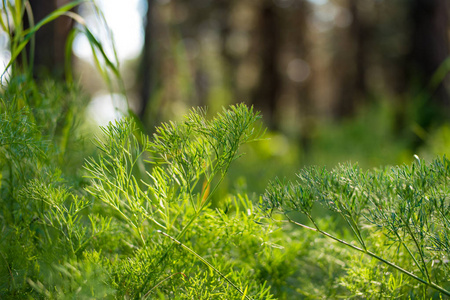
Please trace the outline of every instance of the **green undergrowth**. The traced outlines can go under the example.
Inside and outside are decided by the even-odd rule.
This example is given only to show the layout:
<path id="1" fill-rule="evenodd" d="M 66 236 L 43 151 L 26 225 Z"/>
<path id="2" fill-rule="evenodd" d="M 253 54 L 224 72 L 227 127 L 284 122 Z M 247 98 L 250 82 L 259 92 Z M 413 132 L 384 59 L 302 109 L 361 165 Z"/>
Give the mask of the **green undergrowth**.
<path id="1" fill-rule="evenodd" d="M 75 87 L 51 81 L 39 84 L 18 79 L 11 81 L 2 94 L 0 121 L 1 212 L 0 217 L 0 298 L 27 298 L 64 299 L 68 298 L 229 299 L 270 299 L 290 294 L 294 287 L 296 253 L 303 241 L 286 244 L 281 231 L 260 222 L 261 214 L 252 203 L 256 200 L 244 193 L 214 195 L 223 181 L 230 165 L 241 156 L 240 145 L 260 138 L 262 132 L 253 126 L 259 116 L 244 105 L 233 106 L 211 119 L 206 119 L 204 110 L 194 110 L 181 122 L 163 124 L 152 138 L 142 134 L 131 119 L 123 119 L 102 129 L 102 134 L 96 138 L 94 150 L 83 121 L 85 98 Z M 291 284 L 284 282 L 290 278 Z"/>
<path id="2" fill-rule="evenodd" d="M 203 109 L 193 109 L 182 121 L 163 123 L 152 137 L 142 133 L 132 119 L 124 118 L 103 128 L 97 137 L 88 136 L 83 118 L 86 99 L 78 88 L 49 80 L 38 85 L 17 77 L 2 92 L 0 110 L 0 166 L 1 170 L 0 203 L 0 298 L 64 299 L 69 298 L 156 299 L 333 299 L 354 297 L 367 299 L 394 298 L 431 299 L 447 295 L 449 287 L 448 258 L 448 199 L 449 161 L 444 156 L 429 163 L 419 159 L 410 166 L 388 167 L 366 171 L 354 165 L 342 165 L 333 169 L 306 167 L 292 181 L 274 180 L 262 197 L 245 184 L 247 169 L 239 177 L 239 168 L 248 168 L 240 156 L 266 152 L 267 142 L 258 123 L 259 115 L 244 105 L 231 106 L 209 119 Z"/>
<path id="3" fill-rule="evenodd" d="M 65 102 L 57 90 L 63 86 L 40 90 L 37 94 L 27 90 L 28 84 L 20 83 L 20 89 L 11 83 L 2 96 L 0 145 L 2 178 L 1 185 L 1 228 L 0 293 L 3 298 L 28 296 L 48 298 L 123 298 L 230 299 L 271 299 L 270 288 L 257 270 L 250 264 L 243 264 L 245 254 L 257 255 L 270 245 L 261 247 L 261 238 L 270 240 L 270 234 L 254 221 L 257 215 L 250 201 L 244 196 L 226 200 L 234 207 L 232 215 L 210 207 L 211 197 L 223 179 L 229 166 L 239 155 L 238 145 L 259 137 L 251 124 L 259 117 L 243 105 L 232 107 L 210 121 L 205 120 L 202 110 L 193 110 L 184 122 L 163 124 L 152 139 L 140 133 L 132 120 L 125 119 L 109 125 L 97 139 L 98 154 L 84 162 L 79 157 L 86 159 L 90 152 L 85 152 L 78 134 L 77 121 L 70 112 L 78 108 L 76 101 Z"/>
<path id="4" fill-rule="evenodd" d="M 110 88 L 123 85 L 116 61 L 107 57 L 101 44 L 83 23 L 82 17 L 69 10 L 86 1 L 72 1 L 28 29 L 21 27 L 24 14 L 30 14 L 28 1 L 15 1 L 14 5 L 4 2 L 0 25 L 10 36 L 11 59 L 6 83 L 0 92 L 0 299 L 362 299 L 438 299 L 450 296 L 449 267 L 449 194 L 450 162 L 446 157 L 436 158 L 432 155 L 446 153 L 448 129 L 445 125 L 430 135 L 421 151 L 433 157 L 428 163 L 417 158 L 413 164 L 368 170 L 350 164 L 328 169 L 324 167 L 297 167 L 310 162 L 333 165 L 342 160 L 360 161 L 364 167 L 407 161 L 412 157 L 402 140 L 398 141 L 392 132 L 392 111 L 382 107 L 344 125 L 318 129 L 308 149 L 303 149 L 277 133 L 265 133 L 258 112 L 242 104 L 229 106 L 210 118 L 204 108 L 193 109 L 179 121 L 160 124 L 151 136 L 145 134 L 133 113 L 100 129 L 94 128 L 85 111 L 89 98 L 73 83 L 69 59 L 66 68 L 66 82 L 32 78 L 33 54 L 22 52 L 28 43 L 33 50 L 34 32 L 63 14 L 83 24 L 71 34 L 67 46 L 69 54 L 76 31 L 84 32 L 92 47 L 96 66 Z M 14 60 L 23 55 L 25 64 L 19 67 Z M 268 180 L 276 175 L 287 176 L 285 180 Z"/>
<path id="5" fill-rule="evenodd" d="M 445 157 L 434 160 L 428 164 L 416 156 L 416 162 L 409 166 L 390 167 L 368 171 L 364 171 L 356 165 L 341 165 L 331 170 L 317 167 L 303 169 L 297 176 L 297 181 L 274 180 L 269 186 L 261 202 L 261 207 L 271 216 L 282 214 L 286 222 L 304 230 L 312 232 L 346 248 L 362 258 L 345 261 L 347 273 L 341 280 L 340 284 L 355 295 L 367 298 L 387 297 L 398 298 L 428 299 L 450 296 L 450 276 L 448 263 L 449 251 L 449 196 L 450 161 Z M 330 228 L 320 223 L 325 212 L 334 215 L 340 225 Z"/>
<path id="6" fill-rule="evenodd" d="M 320 121 L 310 134 L 310 144 L 302 162 L 302 166 L 315 165 L 332 167 L 344 162 L 350 162 L 357 163 L 364 168 L 369 168 L 406 163 L 410 163 L 414 153 L 410 146 L 410 135 L 413 133 L 409 125 L 400 125 L 393 105 L 385 99 L 377 99 L 377 103 L 371 103 L 359 109 L 358 113 L 354 116 L 337 121 L 326 120 Z M 404 126 L 404 132 L 399 132 L 398 126 Z M 409 122 L 413 123 L 414 119 Z"/>
<path id="7" fill-rule="evenodd" d="M 274 180 L 262 197 L 246 184 L 248 163 L 241 156 L 267 153 L 267 139 L 260 128 L 259 115 L 244 105 L 231 106 L 210 119 L 203 109 L 193 109 L 182 121 L 163 123 L 152 137 L 142 133 L 132 119 L 126 118 L 103 127 L 96 138 L 89 136 L 83 117 L 87 100 L 77 87 L 49 80 L 39 84 L 16 77 L 2 92 L 0 110 L 0 166 L 1 170 L 0 203 L 0 298 L 87 299 L 95 298 L 128 299 L 278 299 L 398 298 L 427 299 L 446 296 L 449 288 L 448 257 L 448 199 L 449 161 L 444 157 L 428 163 L 418 159 L 410 166 L 388 167 L 366 171 L 354 165 L 342 165 L 330 170 L 319 167 L 303 168 L 292 181 Z"/>

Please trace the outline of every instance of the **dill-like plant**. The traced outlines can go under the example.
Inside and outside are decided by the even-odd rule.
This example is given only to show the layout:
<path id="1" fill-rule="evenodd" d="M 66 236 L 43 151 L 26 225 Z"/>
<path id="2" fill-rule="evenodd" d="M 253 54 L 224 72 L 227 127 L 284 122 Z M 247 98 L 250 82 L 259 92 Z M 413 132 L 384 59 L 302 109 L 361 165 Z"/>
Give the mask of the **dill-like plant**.
<path id="1" fill-rule="evenodd" d="M 270 288 L 254 269 L 226 252 L 238 249 L 241 242 L 251 243 L 254 254 L 260 251 L 257 241 L 263 232 L 248 214 L 238 225 L 223 232 L 216 219 L 220 217 L 225 228 L 247 214 L 238 210 L 233 217 L 209 207 L 232 162 L 240 156 L 238 149 L 242 144 L 258 139 L 262 132 L 255 131 L 254 126 L 260 116 L 244 105 L 234 105 L 209 121 L 203 109 L 192 110 L 184 122 L 163 124 L 152 138 L 140 133 L 133 119 L 124 119 L 106 127 L 96 141 L 96 153 L 84 142 L 83 131 L 79 129 L 86 101 L 72 81 L 69 54 L 67 59 L 66 83 L 41 79 L 38 83 L 32 78 L 34 35 L 43 26 L 61 16 L 68 16 L 80 24 L 69 36 L 66 49 L 69 53 L 76 33 L 82 31 L 91 43 L 96 66 L 112 91 L 114 78 L 122 90 L 123 85 L 117 64 L 106 55 L 102 45 L 86 26 L 83 18 L 70 10 L 85 1 L 73 1 L 53 12 L 34 25 L 29 1 L 14 1 L 3 1 L 0 25 L 10 38 L 11 59 L 5 69 L 9 76 L 1 77 L 8 82 L 2 89 L 0 99 L 0 298 L 40 298 L 53 299 L 116 298 L 237 299 L 272 299 Z M 30 21 L 30 28 L 24 29 L 22 21 L 26 15 Z M 251 204 L 246 197 L 242 202 L 253 212 Z M 19 55 L 23 56 L 21 67 L 15 62 Z M 244 238 L 238 242 L 233 240 L 239 233 Z M 30 45 L 30 52 L 25 55 L 25 45 Z M 245 234 L 239 231 L 242 227 L 248 228 Z"/>
<path id="2" fill-rule="evenodd" d="M 102 129 L 102 133 L 96 140 L 98 151 L 95 156 L 86 160 L 83 170 L 79 155 L 87 157 L 89 152 L 79 153 L 83 151 L 76 120 L 68 122 L 66 110 L 52 109 L 45 119 L 21 100 L 22 96 L 28 95 L 27 88 L 34 89 L 38 86 L 22 82 L 20 92 L 13 83 L 2 97 L 0 110 L 0 166 L 2 175 L 0 189 L 1 200 L 0 227 L 0 296 L 7 298 L 15 297 L 74 298 L 149 298 L 176 295 L 176 299 L 272 299 L 270 288 L 254 268 L 224 251 L 236 251 L 242 243 L 250 243 L 252 248 L 240 250 L 258 253 L 262 249 L 256 241 L 265 235 L 263 229 L 248 216 L 256 215 L 249 200 L 237 201 L 247 206 L 246 212 L 240 211 L 238 206 L 234 217 L 210 208 L 211 202 L 231 163 L 241 155 L 238 150 L 240 145 L 258 139 L 263 133 L 253 127 L 260 116 L 244 105 L 235 105 L 208 121 L 204 110 L 194 110 L 180 123 L 167 123 L 158 128 L 152 139 L 141 133 L 132 119 L 123 119 Z M 28 100 L 52 103 L 52 94 L 59 89 L 47 89 L 42 99 L 28 98 Z M 54 130 L 57 123 L 67 124 L 64 130 Z M 76 102 L 71 100 L 70 109 L 77 107 Z M 242 239 L 235 242 L 236 235 L 241 235 Z M 240 231 L 247 227 L 245 235 Z"/>
<path id="3" fill-rule="evenodd" d="M 217 273 L 240 293 L 245 294 L 217 269 L 182 242 L 185 235 L 211 201 L 218 187 L 223 180 L 231 163 L 240 155 L 238 151 L 240 145 L 259 139 L 262 133 L 254 127 L 259 116 L 243 104 L 232 106 L 211 120 L 206 120 L 206 112 L 201 109 L 192 110 L 187 116 L 184 122 L 179 123 L 171 122 L 163 124 L 157 128 L 152 140 L 140 133 L 132 121 L 124 119 L 103 129 L 104 137 L 96 140 L 101 153 L 98 159 L 92 159 L 87 162 L 86 169 L 92 184 L 86 188 L 93 196 L 102 201 L 117 222 L 121 222 L 129 232 L 128 243 L 137 249 L 145 248 L 149 244 L 157 243 L 162 245 L 161 254 L 155 256 L 150 269 L 142 275 L 141 287 L 135 293 L 140 296 L 149 294 L 155 277 L 153 269 L 167 264 L 174 246 L 180 246 Z"/>
<path id="4" fill-rule="evenodd" d="M 313 167 L 300 171 L 297 182 L 288 182 L 277 179 L 270 184 L 259 205 L 271 216 L 280 212 L 289 223 L 310 230 L 368 256 L 390 268 L 388 272 L 399 272 L 409 284 L 402 291 L 408 294 L 412 293 L 427 297 L 431 295 L 450 296 L 449 281 L 450 277 L 448 261 L 449 253 L 449 191 L 450 161 L 444 157 L 427 164 L 416 156 L 416 162 L 410 166 L 387 167 L 383 169 L 364 172 L 356 165 L 342 165 L 330 171 L 324 168 Z M 339 236 L 339 232 L 331 233 L 325 230 L 319 223 L 320 218 L 317 214 L 317 204 L 331 211 L 343 221 L 342 228 L 347 228 L 352 234 L 353 239 L 344 239 Z M 395 275 L 389 275 L 381 281 L 394 280 Z M 306 220 L 299 221 L 298 212 L 306 216 Z"/>

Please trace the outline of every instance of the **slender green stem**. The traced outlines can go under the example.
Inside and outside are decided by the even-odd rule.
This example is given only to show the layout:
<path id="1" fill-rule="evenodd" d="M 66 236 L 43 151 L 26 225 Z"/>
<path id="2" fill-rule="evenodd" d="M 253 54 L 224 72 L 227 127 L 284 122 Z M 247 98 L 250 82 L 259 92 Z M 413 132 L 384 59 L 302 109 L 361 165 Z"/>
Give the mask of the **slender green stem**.
<path id="1" fill-rule="evenodd" d="M 182 238 L 183 236 L 187 231 L 187 230 L 190 226 L 197 218 L 198 217 L 205 206 L 208 205 L 212 198 L 212 196 L 215 192 L 223 180 L 225 176 L 223 175 L 222 175 L 217 184 L 216 184 L 211 192 L 205 200 L 200 206 L 199 208 L 191 219 L 184 227 L 181 232 L 177 235 L 176 239 L 178 240 Z M 170 247 L 164 256 L 170 251 L 171 247 Z"/>
<path id="2" fill-rule="evenodd" d="M 394 232 L 401 244 L 407 251 L 410 256 L 413 260 L 415 264 L 419 269 L 424 277 L 426 274 L 417 260 L 415 256 L 414 256 L 409 248 L 404 241 L 397 232 L 394 231 Z"/>
<path id="3" fill-rule="evenodd" d="M 173 242 L 189 252 L 199 259 L 200 261 L 213 270 L 218 274 L 225 280 L 235 289 L 242 295 L 247 299 L 251 300 L 252 299 L 248 296 L 238 287 L 230 280 L 223 274 L 205 259 L 198 254 L 193 250 L 182 243 L 176 239 L 165 233 L 159 230 L 156 231 L 166 237 L 170 238 Z"/>
<path id="4" fill-rule="evenodd" d="M 121 216 L 135 229 L 137 230 L 138 236 L 139 237 L 141 242 L 142 242 L 142 245 L 145 245 L 145 239 L 143 236 L 142 232 L 131 219 L 124 214 L 116 205 L 111 205 L 111 207 L 115 209 L 119 214 Z"/>
<path id="5" fill-rule="evenodd" d="M 444 221 L 443 223 L 445 224 L 445 227 L 448 231 L 450 227 L 450 223 L 448 219 L 445 215 L 445 214 L 441 208 L 438 208 L 437 210 L 441 216 Z"/>
<path id="6" fill-rule="evenodd" d="M 366 248 L 365 244 L 357 227 L 355 222 L 346 208 L 342 207 L 341 206 L 339 214 L 340 212 L 340 214 L 347 223 L 351 229 L 361 245 L 365 250 Z M 345 210 L 348 214 L 350 217 L 350 221 L 349 219 L 343 212 L 342 214 L 342 209 L 346 209 Z"/>
<path id="7" fill-rule="evenodd" d="M 424 255 L 422 249 L 419 244 L 409 225 L 409 223 L 402 219 L 402 220 L 405 224 L 407 229 L 415 244 L 422 262 L 424 271 L 426 276 L 428 280 L 428 282 L 431 282 L 431 279 L 428 272 L 424 258 Z"/>
<path id="8" fill-rule="evenodd" d="M 185 277 L 187 277 L 184 273 L 180 272 L 178 272 L 169 276 L 161 281 L 149 290 L 142 298 L 142 300 L 145 300 L 149 296 L 151 292 L 163 283 L 173 277 L 173 276 L 181 274 L 182 275 Z"/>
<path id="9" fill-rule="evenodd" d="M 384 263 L 401 272 L 422 283 L 442 293 L 447 296 L 450 296 L 450 291 L 447 290 L 436 284 L 432 282 L 429 282 L 406 270 L 389 261 L 388 261 L 372 252 L 353 245 L 330 234 L 318 228 L 315 222 L 313 223 L 316 228 L 313 228 L 300 223 L 294 221 L 287 216 L 288 220 L 292 223 L 296 225 L 319 233 L 347 246 L 353 249 L 368 255 Z M 308 217 L 312 221 L 312 219 L 309 215 Z"/>
<path id="10" fill-rule="evenodd" d="M 2 252 L 0 252 L 1 255 L 5 263 L 6 268 L 7 267 L 9 274 L 10 275 L 13 288 L 14 290 L 16 287 L 14 276 L 9 264 Z"/>
<path id="11" fill-rule="evenodd" d="M 363 237 L 362 239 L 362 235 L 357 225 L 357 223 L 354 219 L 352 214 L 349 214 L 353 229 L 354 230 L 357 237 L 364 249 L 366 249 L 366 247 Z"/>
<path id="12" fill-rule="evenodd" d="M 211 201 L 212 197 L 211 197 L 215 192 L 218 187 L 225 177 L 225 172 L 224 172 L 219 180 L 220 181 L 216 184 L 211 192 L 205 200 L 196 211 L 194 215 L 184 227 L 174 240 L 180 240 L 187 231 L 187 230 L 190 226 L 197 218 L 200 214 L 204 207 Z M 175 244 L 173 242 L 166 250 L 159 260 L 158 259 L 158 264 L 162 263 L 167 256 L 168 254 Z M 141 290 L 140 289 L 140 293 L 141 295 L 145 287 L 145 284 L 143 284 Z M 150 276 L 150 274 L 148 274 L 146 280 L 143 282 L 147 282 Z M 215 176 L 211 176 L 211 180 L 212 182 L 212 178 Z"/>

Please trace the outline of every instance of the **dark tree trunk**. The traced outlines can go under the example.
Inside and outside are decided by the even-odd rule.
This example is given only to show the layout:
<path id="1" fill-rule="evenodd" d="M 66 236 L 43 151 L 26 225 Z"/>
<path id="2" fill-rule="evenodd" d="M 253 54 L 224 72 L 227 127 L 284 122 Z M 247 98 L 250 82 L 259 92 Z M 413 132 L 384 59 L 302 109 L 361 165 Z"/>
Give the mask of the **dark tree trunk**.
<path id="1" fill-rule="evenodd" d="M 67 37 L 73 25 L 72 19 L 65 17 L 61 17 L 47 24 L 37 31 L 35 35 L 35 42 L 33 66 L 33 77 L 38 78 L 43 75 L 49 75 L 58 78 L 64 78 L 65 50 Z M 37 23 L 59 7 L 70 2 L 67 0 L 31 0 L 30 3 L 32 9 L 35 24 Z M 29 27 L 28 17 L 24 16 L 24 24 L 25 28 Z M 30 45 L 26 49 L 27 55 L 29 58 L 30 49 Z"/>
<path id="2" fill-rule="evenodd" d="M 233 98 L 235 98 L 237 94 L 237 87 L 235 75 L 237 73 L 237 69 L 239 61 L 236 57 L 231 54 L 227 46 L 227 42 L 232 32 L 232 29 L 229 23 L 229 15 L 233 5 L 235 1 L 231 0 L 217 0 L 216 2 L 218 15 L 217 18 L 220 25 L 221 51 L 221 55 L 224 61 L 224 77 L 226 81 L 226 85 L 229 90 L 233 93 Z"/>
<path id="3" fill-rule="evenodd" d="M 412 65 L 406 67 L 414 70 L 407 73 L 417 77 L 411 79 L 418 79 L 424 87 L 432 78 L 438 68 L 449 55 L 449 38 L 448 33 L 449 25 L 449 5 L 448 0 L 411 0 L 411 17 L 412 29 L 410 61 Z M 430 92 L 434 92 L 433 98 L 435 105 L 449 107 L 450 105 L 449 94 L 441 83 L 439 83 L 436 90 Z"/>
<path id="4" fill-rule="evenodd" d="M 259 83 L 252 98 L 252 103 L 256 108 L 262 112 L 270 128 L 275 128 L 277 124 L 275 118 L 277 100 L 280 88 L 280 76 L 278 70 L 278 59 L 280 44 L 280 35 L 277 17 L 276 8 L 272 2 L 273 1 L 267 1 L 261 6 L 259 26 L 259 41 L 257 45 L 259 52 L 261 64 Z"/>
<path id="5" fill-rule="evenodd" d="M 283 28 L 292 28 L 289 36 L 287 42 L 292 42 L 295 50 L 296 56 L 305 60 L 311 69 L 310 53 L 311 45 L 307 39 L 308 29 L 308 17 L 311 12 L 310 9 L 310 5 L 308 1 L 300 1 L 297 7 L 289 9 L 291 10 L 290 24 L 285 24 Z M 304 82 L 295 82 L 296 96 L 300 109 L 300 144 L 304 152 L 309 151 L 312 138 L 315 128 L 315 105 L 311 99 L 310 86 L 312 74 L 310 73 Z"/>
<path id="6" fill-rule="evenodd" d="M 358 8 L 358 0 L 349 0 L 348 5 L 353 18 L 352 22 L 349 28 L 343 45 L 336 46 L 340 48 L 335 63 L 335 75 L 337 79 L 338 89 L 337 97 L 335 107 L 335 115 L 339 118 L 350 116 L 354 114 L 357 108 L 367 96 L 366 73 L 367 63 L 366 59 L 367 49 L 367 43 L 370 34 L 368 25 L 362 16 Z M 342 40 L 337 42 L 341 44 Z"/>
<path id="7" fill-rule="evenodd" d="M 357 4 L 357 0 L 352 0 L 350 4 L 350 10 L 354 18 L 350 29 L 355 40 L 355 80 L 354 87 L 356 96 L 354 101 L 362 100 L 366 97 L 367 93 L 366 77 L 367 61 L 366 54 L 367 56 L 367 41 L 370 37 L 367 23 L 364 21 L 362 16 L 358 10 Z"/>
<path id="8" fill-rule="evenodd" d="M 147 10 L 145 23 L 144 44 L 141 62 L 140 67 L 140 109 L 138 113 L 141 120 L 144 121 L 148 105 L 153 91 L 154 83 L 153 73 L 154 69 L 154 47 L 153 24 L 153 20 L 152 16 L 153 12 L 153 0 L 147 0 Z"/>

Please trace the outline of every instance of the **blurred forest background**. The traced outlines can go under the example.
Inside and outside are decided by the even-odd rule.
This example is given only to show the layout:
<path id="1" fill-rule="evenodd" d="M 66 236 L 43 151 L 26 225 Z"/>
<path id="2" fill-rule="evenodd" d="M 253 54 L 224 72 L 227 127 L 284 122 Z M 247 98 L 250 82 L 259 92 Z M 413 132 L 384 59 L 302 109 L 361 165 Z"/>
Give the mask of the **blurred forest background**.
<path id="1" fill-rule="evenodd" d="M 124 87 L 115 83 L 108 87 L 96 71 L 88 43 L 80 36 L 75 37 L 73 60 L 76 79 L 92 98 L 90 115 L 101 123 L 113 118 L 111 105 L 122 111 L 126 100 L 149 133 L 162 121 L 179 118 L 193 106 L 207 106 L 211 114 L 232 103 L 244 102 L 262 111 L 270 139 L 246 150 L 247 158 L 239 169 L 239 175 L 246 172 L 264 187 L 267 173 L 290 174 L 301 166 L 313 164 L 332 166 L 340 162 L 351 161 L 367 167 L 410 162 L 415 154 L 427 158 L 450 153 L 450 75 L 450 2 L 446 0 L 289 0 L 149 0 L 121 1 L 96 1 L 101 12 L 88 2 L 77 9 L 105 44 L 117 43 L 116 53 L 109 47 L 109 52 L 120 64 Z M 43 72 L 59 78 L 64 78 L 65 41 L 74 23 L 67 18 L 61 18 L 37 32 L 34 73 L 38 79 Z M 32 0 L 31 4 L 35 22 L 69 0 Z M 107 31 L 98 15 L 103 13 L 112 31 Z"/>

